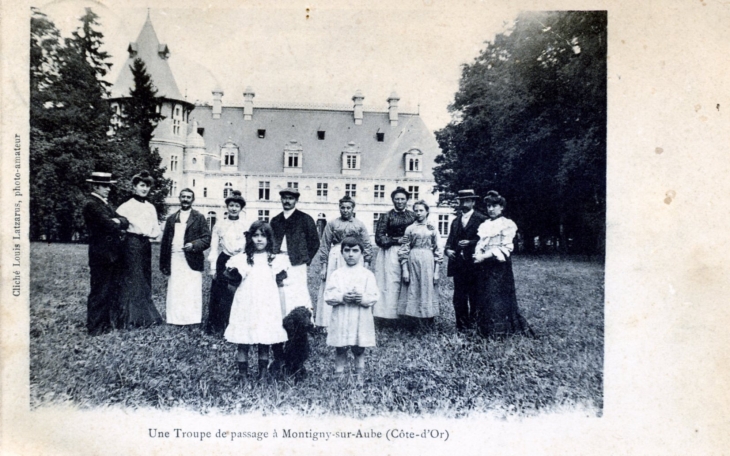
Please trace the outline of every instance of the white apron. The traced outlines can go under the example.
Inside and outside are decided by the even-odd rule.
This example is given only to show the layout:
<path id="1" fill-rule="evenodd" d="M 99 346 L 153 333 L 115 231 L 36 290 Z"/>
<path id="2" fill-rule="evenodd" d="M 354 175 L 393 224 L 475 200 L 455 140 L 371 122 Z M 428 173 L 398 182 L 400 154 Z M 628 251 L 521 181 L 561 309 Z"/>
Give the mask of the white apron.
<path id="1" fill-rule="evenodd" d="M 168 283 L 166 314 L 166 320 L 168 324 L 182 325 L 199 324 L 202 320 L 202 273 L 191 269 L 188 264 L 183 249 L 186 223 L 176 223 L 172 242 L 171 265 L 171 273 Z"/>
<path id="2" fill-rule="evenodd" d="M 283 304 L 285 311 L 285 315 L 288 315 L 291 311 L 297 307 L 302 306 L 312 310 L 312 305 L 307 282 L 307 264 L 295 266 L 291 266 L 287 254 L 283 253 L 283 255 L 289 265 L 287 271 L 287 279 L 284 280 L 282 289 L 280 289 L 283 296 Z"/>

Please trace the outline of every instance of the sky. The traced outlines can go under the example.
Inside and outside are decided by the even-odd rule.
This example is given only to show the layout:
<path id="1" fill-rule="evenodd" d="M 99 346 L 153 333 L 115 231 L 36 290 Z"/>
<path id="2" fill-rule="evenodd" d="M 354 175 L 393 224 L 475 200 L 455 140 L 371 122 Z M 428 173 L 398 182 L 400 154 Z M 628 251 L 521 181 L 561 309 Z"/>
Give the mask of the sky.
<path id="1" fill-rule="evenodd" d="M 484 46 L 513 21 L 518 12 L 499 3 L 429 0 L 394 2 L 306 2 L 260 3 L 244 1 L 236 4 L 219 1 L 208 6 L 203 2 L 166 2 L 154 0 L 124 3 L 64 0 L 35 5 L 52 20 L 65 36 L 75 29 L 86 6 L 99 15 L 106 50 L 112 57 L 111 83 L 115 81 L 127 57 L 127 43 L 135 41 L 149 13 L 159 41 L 168 45 L 171 52 L 169 61 L 180 91 L 192 102 L 212 102 L 211 91 L 218 85 L 224 90 L 223 105 L 241 105 L 245 87 L 251 86 L 256 94 L 255 104 L 290 102 L 352 104 L 351 98 L 358 89 L 365 95 L 365 109 L 386 110 L 388 96 L 394 91 L 400 96 L 400 109 L 405 112 L 419 112 L 429 129 L 436 130 L 446 125 L 451 118 L 447 108 L 457 91 L 462 65 L 472 61 Z"/>

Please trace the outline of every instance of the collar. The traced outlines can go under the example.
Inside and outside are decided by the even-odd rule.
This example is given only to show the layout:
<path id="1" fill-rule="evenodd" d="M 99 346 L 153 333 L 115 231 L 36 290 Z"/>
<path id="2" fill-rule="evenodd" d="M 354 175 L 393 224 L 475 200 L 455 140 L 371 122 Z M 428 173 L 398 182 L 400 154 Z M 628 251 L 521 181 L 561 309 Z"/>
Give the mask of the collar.
<path id="1" fill-rule="evenodd" d="M 138 195 L 134 194 L 136 195 L 132 195 L 133 199 L 141 203 L 145 203 L 147 201 L 146 197 L 142 197 Z"/>
<path id="2" fill-rule="evenodd" d="M 107 198 L 104 198 L 98 194 L 94 192 L 92 192 L 91 195 L 96 197 L 102 201 L 106 204 L 108 204 L 108 202 Z"/>
<path id="3" fill-rule="evenodd" d="M 472 216 L 474 212 L 474 210 L 473 208 L 467 212 L 463 212 L 462 215 L 462 217 L 466 217 L 468 218 Z"/>
<path id="4" fill-rule="evenodd" d="M 288 210 L 283 210 L 283 214 L 285 219 L 288 219 L 293 213 L 296 209 L 295 207 L 294 209 Z"/>
<path id="5" fill-rule="evenodd" d="M 239 220 L 240 217 L 238 215 L 234 217 L 235 216 L 228 215 L 228 220 L 234 221 Z"/>

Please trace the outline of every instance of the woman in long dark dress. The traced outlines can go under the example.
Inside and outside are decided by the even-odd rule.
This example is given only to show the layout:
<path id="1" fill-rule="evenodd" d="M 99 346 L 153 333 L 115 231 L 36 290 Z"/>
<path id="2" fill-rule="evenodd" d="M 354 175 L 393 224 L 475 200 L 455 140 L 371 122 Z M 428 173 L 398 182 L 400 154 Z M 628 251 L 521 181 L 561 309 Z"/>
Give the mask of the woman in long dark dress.
<path id="1" fill-rule="evenodd" d="M 129 225 L 124 241 L 122 271 L 120 277 L 120 287 L 119 306 L 115 320 L 117 327 L 125 328 L 144 327 L 160 324 L 162 319 L 152 300 L 151 281 L 152 276 L 151 259 L 151 240 L 160 236 L 161 232 L 155 207 L 147 200 L 153 181 L 152 177 L 147 171 L 143 171 L 132 178 L 133 197 L 124 203 L 118 208 L 117 213 L 128 219 Z"/>
<path id="2" fill-rule="evenodd" d="M 228 281 L 223 275 L 226 269 L 226 264 L 230 258 L 244 251 L 246 240 L 244 233 L 248 227 L 240 216 L 240 212 L 247 205 L 240 191 L 234 190 L 225 200 L 228 216 L 213 227 L 212 232 L 211 248 L 208 257 L 210 264 L 210 274 L 214 277 L 212 281 L 205 330 L 209 334 L 222 335 L 228 325 L 234 294 L 228 287 Z"/>
<path id="3" fill-rule="evenodd" d="M 395 208 L 381 216 L 376 227 L 375 242 L 380 248 L 375 261 L 375 275 L 377 284 L 380 291 L 380 298 L 373 308 L 373 315 L 380 318 L 391 319 L 398 319 L 397 309 L 399 300 L 406 299 L 405 293 L 401 293 L 401 267 L 398 254 L 403 236 L 407 227 L 415 221 L 415 213 L 405 208 L 410 195 L 403 187 L 398 187 L 390 194 Z"/>
<path id="4" fill-rule="evenodd" d="M 490 191 L 485 198 L 489 219 L 482 223 L 478 230 L 479 240 L 475 249 L 474 257 L 479 277 L 479 301 L 477 309 L 477 323 L 480 334 L 484 337 L 498 338 L 517 333 L 534 336 L 533 332 L 519 311 L 516 296 L 514 278 L 511 261 L 511 254 L 513 250 L 513 240 L 517 231 L 517 226 L 513 221 L 502 216 L 505 205 L 505 199 L 495 191 Z"/>

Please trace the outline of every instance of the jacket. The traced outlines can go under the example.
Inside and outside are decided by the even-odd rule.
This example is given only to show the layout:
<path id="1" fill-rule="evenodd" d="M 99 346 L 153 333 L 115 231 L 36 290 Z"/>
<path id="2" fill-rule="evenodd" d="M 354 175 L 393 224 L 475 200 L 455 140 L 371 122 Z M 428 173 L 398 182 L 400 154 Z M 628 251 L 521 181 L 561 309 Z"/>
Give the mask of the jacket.
<path id="1" fill-rule="evenodd" d="M 203 252 L 210 247 L 211 236 L 207 221 L 201 213 L 191 208 L 191 213 L 187 221 L 184 237 L 184 244 L 192 243 L 194 249 L 185 252 L 185 257 L 189 267 L 193 270 L 198 271 L 204 271 L 204 263 L 205 257 Z M 165 275 L 170 275 L 172 242 L 174 235 L 174 230 L 177 220 L 179 220 L 180 211 L 179 210 L 167 218 L 161 243 L 160 258 L 160 269 Z"/>
<path id="2" fill-rule="evenodd" d="M 119 259 L 122 247 L 123 231 L 129 227 L 128 219 L 118 215 L 110 205 L 106 204 L 97 196 L 89 195 L 82 211 L 89 237 L 89 265 L 91 266 L 114 263 Z M 116 218 L 121 222 L 117 225 L 112 218 Z"/>
<path id="3" fill-rule="evenodd" d="M 289 260 L 293 266 L 304 264 L 309 265 L 319 250 L 320 242 L 319 235 L 314 221 L 312 217 L 300 211 L 295 209 L 290 217 L 287 220 L 282 212 L 272 219 L 270 223 L 274 233 L 275 243 L 275 253 L 281 253 L 281 244 L 285 235 L 286 237 Z"/>
<path id="4" fill-rule="evenodd" d="M 454 250 L 456 253 L 456 259 L 449 258 L 447 270 L 447 276 L 451 277 L 457 274 L 464 274 L 474 269 L 474 262 L 472 257 L 476 245 L 479 240 L 478 231 L 479 226 L 488 218 L 485 215 L 475 210 L 465 228 L 461 222 L 461 213 L 452 222 L 448 238 L 445 245 L 444 250 Z M 463 248 L 458 245 L 461 240 L 469 240 L 469 245 Z"/>

